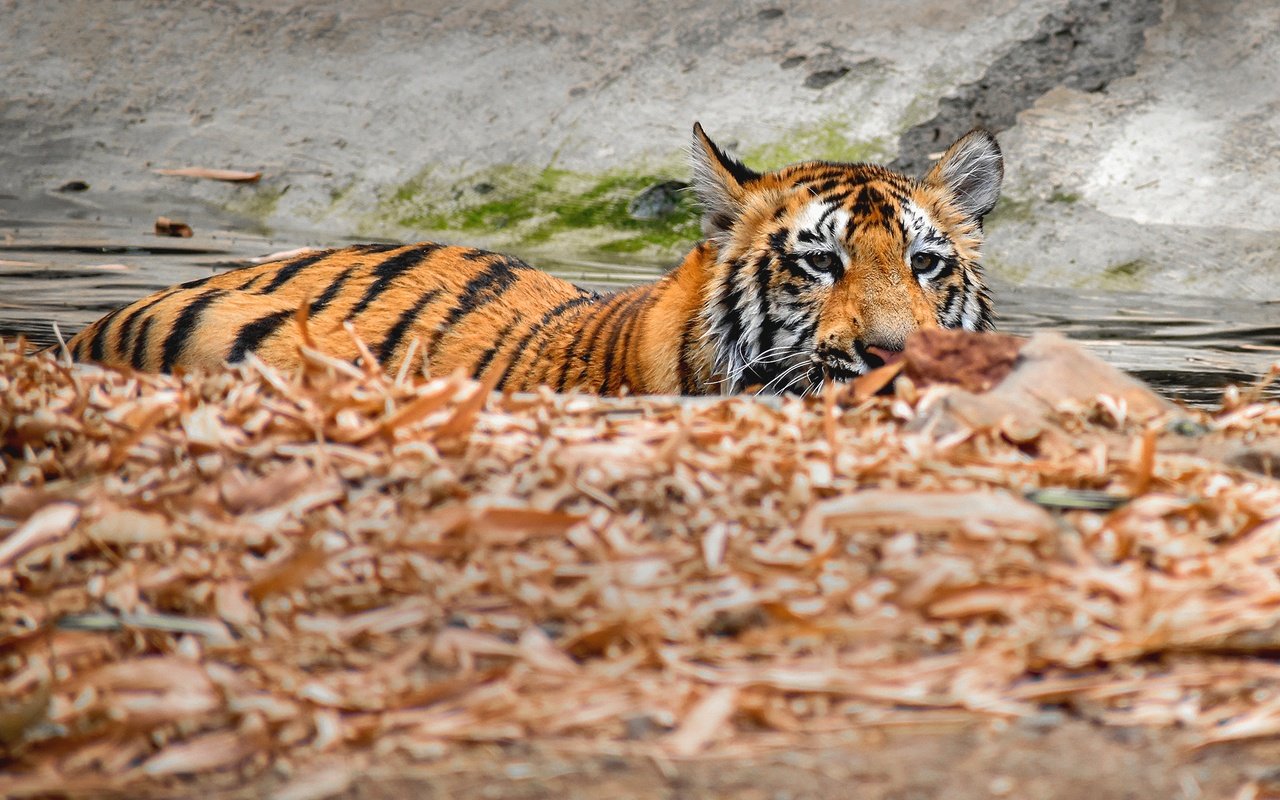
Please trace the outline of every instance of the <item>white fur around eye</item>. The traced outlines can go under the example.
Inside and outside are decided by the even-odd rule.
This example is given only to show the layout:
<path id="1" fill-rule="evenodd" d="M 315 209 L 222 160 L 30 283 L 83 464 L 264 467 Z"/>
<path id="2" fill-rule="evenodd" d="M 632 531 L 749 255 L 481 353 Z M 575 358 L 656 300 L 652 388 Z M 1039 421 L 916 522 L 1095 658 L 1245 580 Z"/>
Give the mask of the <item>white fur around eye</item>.
<path id="1" fill-rule="evenodd" d="M 955 256 L 954 242 L 940 232 L 939 227 L 926 211 L 914 203 L 908 202 L 903 204 L 902 219 L 908 242 L 905 257 L 906 266 L 911 269 L 922 286 L 926 286 L 945 269 L 946 260 Z M 938 262 L 925 272 L 920 272 L 915 269 L 914 262 L 915 256 L 920 253 L 927 253 L 938 257 Z"/>
<path id="2" fill-rule="evenodd" d="M 917 248 L 908 258 L 908 265 L 919 280 L 923 283 L 933 280 L 942 272 L 946 265 L 944 257 L 938 253 Z M 924 262 L 918 266 L 917 261 Z"/>
<path id="3" fill-rule="evenodd" d="M 822 282 L 831 282 L 833 274 L 848 267 L 849 258 L 842 241 L 849 221 L 849 215 L 845 210 L 829 202 L 820 199 L 810 202 L 794 220 L 789 243 L 795 254 L 802 262 L 805 269 L 813 274 L 816 279 Z M 828 256 L 837 260 L 828 266 L 820 266 L 819 261 Z"/>

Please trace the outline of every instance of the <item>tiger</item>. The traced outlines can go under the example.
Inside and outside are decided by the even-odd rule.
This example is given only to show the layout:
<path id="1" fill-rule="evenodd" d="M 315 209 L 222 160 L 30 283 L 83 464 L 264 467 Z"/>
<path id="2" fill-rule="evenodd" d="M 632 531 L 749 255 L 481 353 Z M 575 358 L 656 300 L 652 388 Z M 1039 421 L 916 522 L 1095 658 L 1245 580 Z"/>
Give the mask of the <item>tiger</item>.
<path id="1" fill-rule="evenodd" d="M 923 178 L 913 178 L 876 164 L 809 161 L 759 173 L 725 152 L 695 122 L 691 144 L 692 190 L 702 210 L 702 237 L 677 266 L 653 283 L 607 294 L 588 291 L 501 253 L 435 242 L 355 245 L 227 271 L 169 288 L 113 311 L 77 334 L 67 345 L 74 359 L 143 371 L 210 369 L 256 357 L 269 366 L 286 371 L 303 365 L 303 344 L 352 362 L 373 358 L 388 372 L 465 373 L 502 391 L 532 391 L 541 387 L 603 395 L 809 394 L 866 373 L 895 357 L 913 331 L 936 328 L 993 329 L 992 305 L 979 261 L 984 219 L 995 207 L 1003 178 L 1003 155 L 992 133 L 975 128 L 951 144 Z"/>

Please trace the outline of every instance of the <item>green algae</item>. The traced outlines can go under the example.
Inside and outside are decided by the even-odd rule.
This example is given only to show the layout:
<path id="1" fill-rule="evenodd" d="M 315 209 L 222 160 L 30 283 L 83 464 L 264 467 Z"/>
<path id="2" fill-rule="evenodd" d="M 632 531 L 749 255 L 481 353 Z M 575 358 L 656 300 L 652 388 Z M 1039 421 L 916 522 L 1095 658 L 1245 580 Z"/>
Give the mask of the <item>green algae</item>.
<path id="1" fill-rule="evenodd" d="M 994 210 L 987 216 L 986 221 L 989 227 L 994 227 L 1007 222 L 1030 222 L 1035 218 L 1034 200 L 1018 198 L 1005 194 L 999 200 Z"/>
<path id="2" fill-rule="evenodd" d="M 1025 284 L 1032 276 L 1032 271 L 1030 267 L 1024 264 L 1015 264 L 985 252 L 981 262 L 985 275 L 993 276 L 1015 286 Z"/>
<path id="3" fill-rule="evenodd" d="M 748 165 L 758 169 L 774 169 L 790 164 L 806 161 L 829 161 L 850 163 L 871 162 L 882 162 L 892 156 L 892 150 L 883 136 L 863 141 L 850 136 L 848 123 L 833 119 L 817 125 L 794 129 L 780 140 L 748 149 L 744 153 L 744 160 Z"/>
<path id="4" fill-rule="evenodd" d="M 540 168 L 504 164 L 459 177 L 445 178 L 441 168 L 427 167 L 399 184 L 383 187 L 373 209 L 360 221 L 361 234 L 384 236 L 433 236 L 521 250 L 552 249 L 571 243 L 580 255 L 640 254 L 660 259 L 680 255 L 701 238 L 700 211 L 691 191 L 679 191 L 669 211 L 653 219 L 639 219 L 631 214 L 631 202 L 649 186 L 686 179 L 687 169 L 673 152 L 669 157 L 594 174 L 569 170 L 552 165 Z M 861 141 L 849 137 L 847 122 L 831 120 L 813 126 L 794 129 L 780 140 L 745 152 L 746 163 L 758 169 L 771 169 L 806 160 L 855 162 L 883 160 L 891 153 L 884 139 Z M 334 194 L 334 205 L 342 198 Z"/>
<path id="5" fill-rule="evenodd" d="M 535 171 L 506 165 L 468 176 L 465 180 L 443 185 L 422 174 L 392 189 L 380 203 L 375 215 L 398 228 L 434 232 L 462 232 L 502 240 L 514 246 L 529 247 L 546 244 L 573 232 L 592 231 L 595 250 L 603 253 L 665 251 L 687 247 L 699 238 L 699 211 L 690 192 L 681 192 L 670 212 L 655 219 L 636 219 L 628 210 L 633 199 L 649 186 L 673 180 L 672 176 L 647 172 L 614 171 L 595 176 L 551 167 Z"/>
<path id="6" fill-rule="evenodd" d="M 228 211 L 254 221 L 265 230 L 268 220 L 277 210 L 283 197 L 290 187 L 289 185 L 279 186 L 263 183 L 239 185 L 235 194 L 225 205 Z"/>
<path id="7" fill-rule="evenodd" d="M 1144 288 L 1146 281 L 1145 273 L 1151 265 L 1140 259 L 1134 259 L 1109 266 L 1105 269 L 1100 277 L 1100 285 L 1106 289 L 1115 290 L 1138 290 Z"/>

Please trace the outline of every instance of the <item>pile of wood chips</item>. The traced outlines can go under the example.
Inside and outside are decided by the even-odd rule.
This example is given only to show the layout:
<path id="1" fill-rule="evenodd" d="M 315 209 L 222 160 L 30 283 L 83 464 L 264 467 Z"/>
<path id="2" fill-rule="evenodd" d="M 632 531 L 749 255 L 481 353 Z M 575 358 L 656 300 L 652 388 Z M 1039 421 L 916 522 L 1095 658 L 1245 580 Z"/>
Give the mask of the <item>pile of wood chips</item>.
<path id="1" fill-rule="evenodd" d="M 1046 703 L 1109 725 L 1185 726 L 1206 744 L 1280 734 L 1280 664 L 1258 655 L 1280 651 L 1280 483 L 1264 468 L 1205 454 L 1280 436 L 1280 405 L 1228 396 L 1223 410 L 1137 418 L 1113 397 L 1057 404 L 1050 425 L 922 425 L 950 390 L 898 381 L 895 395 L 864 397 L 849 389 L 808 399 L 600 399 L 548 394 L 501 396 L 465 379 L 388 376 L 312 354 L 306 371 L 284 376 L 255 361 L 237 370 L 172 378 L 69 365 L 7 341 L 0 355 L 0 794 L 86 793 L 247 781 L 268 771 L 286 777 L 280 796 L 319 797 L 344 787 L 373 758 L 437 759 L 477 742 L 543 742 L 582 752 L 648 754 L 661 759 L 746 755 L 787 746 L 799 737 L 961 715 L 1010 719 L 1042 713 Z"/>

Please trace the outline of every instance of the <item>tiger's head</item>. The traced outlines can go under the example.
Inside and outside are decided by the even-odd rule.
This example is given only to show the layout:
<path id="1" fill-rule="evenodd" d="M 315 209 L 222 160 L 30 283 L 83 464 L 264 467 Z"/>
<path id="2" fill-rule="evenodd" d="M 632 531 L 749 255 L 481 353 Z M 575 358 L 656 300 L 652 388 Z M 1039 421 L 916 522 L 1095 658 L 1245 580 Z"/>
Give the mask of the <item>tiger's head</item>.
<path id="1" fill-rule="evenodd" d="M 759 174 L 726 154 L 695 124 L 693 144 L 694 188 L 704 210 L 703 229 L 716 251 L 700 314 L 722 390 L 732 393 L 753 386 L 766 393 L 816 393 L 827 380 L 847 380 L 882 364 L 886 351 L 900 351 L 913 330 L 942 327 L 979 331 L 993 328 L 991 306 L 979 264 L 983 219 L 997 203 L 1003 172 L 1002 154 L 993 135 L 974 129 L 950 146 L 926 176 L 918 180 L 872 164 L 806 162 Z"/>

